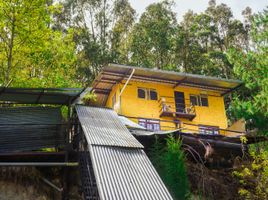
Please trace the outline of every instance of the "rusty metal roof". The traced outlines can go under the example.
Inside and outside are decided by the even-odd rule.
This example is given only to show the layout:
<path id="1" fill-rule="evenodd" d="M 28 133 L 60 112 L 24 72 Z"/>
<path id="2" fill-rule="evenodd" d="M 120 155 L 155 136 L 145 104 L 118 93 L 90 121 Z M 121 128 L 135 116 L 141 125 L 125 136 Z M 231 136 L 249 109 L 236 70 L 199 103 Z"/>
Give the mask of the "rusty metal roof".
<path id="1" fill-rule="evenodd" d="M 170 71 L 166 71 L 154 69 L 129 66 L 116 64 L 110 64 L 104 68 L 94 81 L 92 85 L 93 88 L 97 94 L 98 100 L 99 105 L 105 105 L 108 97 L 114 85 L 121 82 L 129 77 L 133 69 L 135 69 L 135 72 L 131 79 L 131 80 L 145 82 L 152 82 L 162 84 L 166 84 L 174 87 L 174 88 L 178 86 L 183 87 L 190 87 L 199 88 L 203 90 L 213 91 L 219 92 L 222 96 L 234 90 L 242 85 L 242 81 L 236 80 L 226 79 L 208 76 L 176 72 Z"/>
<path id="2" fill-rule="evenodd" d="M 90 145 L 89 149 L 92 161 L 94 173 L 96 178 L 99 194 L 102 200 L 150 200 L 171 200 L 172 198 L 164 184 L 147 156 L 142 149 L 125 148 L 105 146 L 100 146 Z"/>
<path id="3" fill-rule="evenodd" d="M 124 125 L 119 119 L 115 111 L 108 109 L 104 108 L 92 107 L 77 105 L 76 108 L 77 114 L 83 130 L 88 140 L 89 144 L 97 145 L 101 145 L 118 146 L 124 147 L 143 148 L 143 147 L 132 135 Z"/>

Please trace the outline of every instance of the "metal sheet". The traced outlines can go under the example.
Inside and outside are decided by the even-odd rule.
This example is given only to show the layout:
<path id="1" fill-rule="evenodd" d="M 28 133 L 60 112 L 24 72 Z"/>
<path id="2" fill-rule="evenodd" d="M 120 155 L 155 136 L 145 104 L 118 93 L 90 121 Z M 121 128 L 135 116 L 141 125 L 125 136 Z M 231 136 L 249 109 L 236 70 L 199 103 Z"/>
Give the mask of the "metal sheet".
<path id="1" fill-rule="evenodd" d="M 82 106 L 78 105 L 76 108 L 77 114 L 83 130 L 89 144 L 115 146 L 127 147 L 140 148 L 144 148 L 132 135 L 124 125 L 119 119 L 116 112 L 110 109 L 94 107 Z"/>
<path id="2" fill-rule="evenodd" d="M 60 107 L 41 107 L 37 106 L 39 107 L 0 107 L 0 124 L 4 125 L 23 124 L 39 125 L 43 124 L 50 125 L 61 124 L 62 122 L 62 117 Z"/>
<path id="3" fill-rule="evenodd" d="M 131 128 L 129 128 L 130 132 L 134 135 L 139 136 L 146 136 L 161 135 L 167 135 L 171 134 L 176 133 L 182 129 L 177 129 L 165 131 L 154 131 L 146 130 Z"/>
<path id="4" fill-rule="evenodd" d="M 104 146 L 100 146 L 90 145 L 89 149 L 91 156 L 93 168 L 97 183 L 99 194 L 102 200 L 164 200 L 172 199 L 172 198 L 167 189 L 143 150 L 141 149 L 125 148 Z"/>
<path id="5" fill-rule="evenodd" d="M 0 108 L 0 152 L 10 152 L 19 151 L 36 150 L 42 148 L 56 147 L 60 146 L 64 144 L 64 136 L 65 130 L 62 124 L 62 120 L 61 111 L 59 107 L 7 107 L 3 108 Z"/>
<path id="6" fill-rule="evenodd" d="M 122 116 L 118 116 L 120 120 L 126 127 L 130 128 L 141 129 L 146 130 L 146 128 L 145 128 L 129 119 L 126 117 Z"/>
<path id="7" fill-rule="evenodd" d="M 0 87 L 0 102 L 7 102 L 25 104 L 53 104 L 68 105 L 68 104 L 73 102 L 83 91 L 83 89 L 79 88 L 18 88 Z"/>

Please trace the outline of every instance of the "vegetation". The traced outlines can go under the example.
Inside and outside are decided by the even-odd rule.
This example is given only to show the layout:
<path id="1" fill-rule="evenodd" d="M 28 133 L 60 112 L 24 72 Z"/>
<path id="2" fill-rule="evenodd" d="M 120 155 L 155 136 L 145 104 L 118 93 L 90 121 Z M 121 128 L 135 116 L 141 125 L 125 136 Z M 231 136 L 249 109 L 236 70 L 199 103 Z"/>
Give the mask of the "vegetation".
<path id="1" fill-rule="evenodd" d="M 199 14 L 189 10 L 179 23 L 176 18 L 176 14 L 173 10 L 174 2 L 170 0 L 165 0 L 149 5 L 139 18 L 128 0 L 31 0 L 0 0 L 0 86 L 37 87 L 75 87 L 84 86 L 94 79 L 103 66 L 110 62 L 148 67 L 214 76 L 226 78 L 242 79 L 245 84 L 239 91 L 226 98 L 230 120 L 235 120 L 243 117 L 248 121 L 248 126 L 259 134 L 268 136 L 268 13 L 267 9 L 254 14 L 248 6 L 242 13 L 244 17 L 243 21 L 234 18 L 231 8 L 224 4 L 219 4 L 214 0 L 210 0 L 207 9 Z M 251 154 L 253 158 L 245 167 L 237 171 L 237 175 L 241 180 L 242 186 L 240 192 L 243 197 L 254 199 L 267 198 L 267 165 L 267 145 L 256 148 Z M 183 164 L 184 157 L 179 150 L 180 142 L 170 138 L 161 154 L 165 155 L 164 166 L 157 166 L 163 163 L 154 161 L 157 169 L 169 171 L 164 178 L 176 197 L 185 196 L 188 192 L 186 179 Z M 87 94 L 85 101 L 93 98 L 92 94 Z M 163 157 L 152 156 L 156 159 L 164 159 Z M 179 183 L 181 188 L 177 191 L 173 189 L 178 187 Z M 177 163 L 175 168 L 167 168 L 175 165 L 173 161 Z M 248 186 L 254 184 L 254 189 Z"/>
<path id="2" fill-rule="evenodd" d="M 1 85 L 5 85 L 35 87 L 41 86 L 50 87 L 64 87 L 78 85 L 72 78 L 75 73 L 74 63 L 76 62 L 75 47 L 72 37 L 73 33 L 72 29 L 69 29 L 64 32 L 54 29 L 54 22 L 53 15 L 61 11 L 61 6 L 58 4 L 51 4 L 51 2 L 43 0 L 30 1 L 26 0 L 21 0 L 3 1 L 0 1 L 0 81 Z"/>
<path id="3" fill-rule="evenodd" d="M 236 101 L 234 101 L 232 109 L 233 111 L 233 116 L 239 117 L 243 117 L 248 120 L 251 119 L 253 124 L 251 125 L 255 128 L 258 128 L 259 133 L 263 134 L 268 135 L 268 72 L 268 26 L 268 12 L 267 10 L 254 16 L 252 19 L 250 35 L 249 35 L 251 43 L 249 50 L 245 51 L 244 49 L 237 49 L 233 48 L 229 50 L 229 60 L 233 63 L 234 67 L 234 73 L 239 77 L 245 82 L 245 89 L 242 94 L 237 95 Z"/>
<path id="4" fill-rule="evenodd" d="M 268 136 L 268 63 L 268 19 L 268 12 L 266 9 L 264 12 L 256 15 L 252 18 L 252 28 L 250 34 L 252 45 L 248 51 L 233 49 L 230 50 L 230 59 L 234 64 L 234 72 L 239 76 L 240 76 L 245 83 L 246 90 L 236 98 L 233 104 L 234 115 L 242 116 L 246 119 L 252 119 L 251 125 L 253 128 L 257 128 L 259 134 L 262 134 Z M 243 164 L 243 166 L 234 172 L 234 175 L 240 179 L 241 187 L 239 193 L 243 199 L 268 199 L 268 164 L 267 160 L 268 156 L 268 147 L 267 143 L 260 145 L 253 145 L 250 150 L 250 155 L 252 159 L 248 162 Z"/>
<path id="5" fill-rule="evenodd" d="M 166 142 L 163 146 L 156 137 L 155 143 L 150 151 L 150 155 L 152 162 L 156 168 L 158 172 L 170 191 L 174 198 L 180 200 L 188 198 L 190 194 L 189 185 L 185 165 L 185 156 L 181 147 L 182 143 L 180 139 L 176 139 L 170 135 L 166 140 Z"/>
<path id="6" fill-rule="evenodd" d="M 244 163 L 240 169 L 233 172 L 233 175 L 239 179 L 240 184 L 239 193 L 242 199 L 248 199 L 246 200 L 257 199 L 267 199 L 268 197 L 268 159 L 267 161 L 268 154 L 267 143 L 266 145 L 262 147 L 259 151 L 256 151 L 256 149 L 252 149 L 251 152 L 251 156 L 254 160 L 251 162 Z"/>

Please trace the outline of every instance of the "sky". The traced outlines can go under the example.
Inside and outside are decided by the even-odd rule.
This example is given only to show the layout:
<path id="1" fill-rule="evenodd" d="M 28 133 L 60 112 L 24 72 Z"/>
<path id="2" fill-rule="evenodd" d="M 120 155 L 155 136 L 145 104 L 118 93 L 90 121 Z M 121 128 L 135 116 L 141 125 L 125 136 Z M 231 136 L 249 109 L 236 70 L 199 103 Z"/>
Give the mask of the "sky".
<path id="1" fill-rule="evenodd" d="M 253 13 L 261 11 L 267 7 L 268 5 L 268 0 L 216 0 L 217 4 L 224 3 L 228 5 L 232 9 L 234 17 L 241 20 L 243 19 L 241 14 L 242 10 L 243 10 L 248 6 L 252 8 Z M 202 12 L 207 8 L 209 0 L 174 0 L 176 4 L 173 11 L 177 13 L 177 18 L 180 22 L 181 21 L 183 16 L 189 9 L 194 11 L 195 12 Z M 133 8 L 137 11 L 139 17 L 144 11 L 145 11 L 146 7 L 152 3 L 159 2 L 161 1 L 159 0 L 129 0 Z"/>

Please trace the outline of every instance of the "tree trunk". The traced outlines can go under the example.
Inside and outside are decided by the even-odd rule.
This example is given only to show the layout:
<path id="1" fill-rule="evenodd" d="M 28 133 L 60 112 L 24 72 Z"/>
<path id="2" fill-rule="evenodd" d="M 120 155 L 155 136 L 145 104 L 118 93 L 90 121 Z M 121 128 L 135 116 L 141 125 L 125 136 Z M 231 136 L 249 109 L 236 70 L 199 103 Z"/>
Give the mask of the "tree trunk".
<path id="1" fill-rule="evenodd" d="M 15 10 L 13 8 L 13 14 L 11 24 L 11 34 L 8 47 L 8 52 L 7 59 L 8 61 L 7 66 L 7 70 L 5 76 L 5 84 L 9 84 L 8 83 L 10 80 L 10 75 L 12 66 L 13 56 L 14 37 L 15 35 L 15 18 L 14 14 Z"/>

